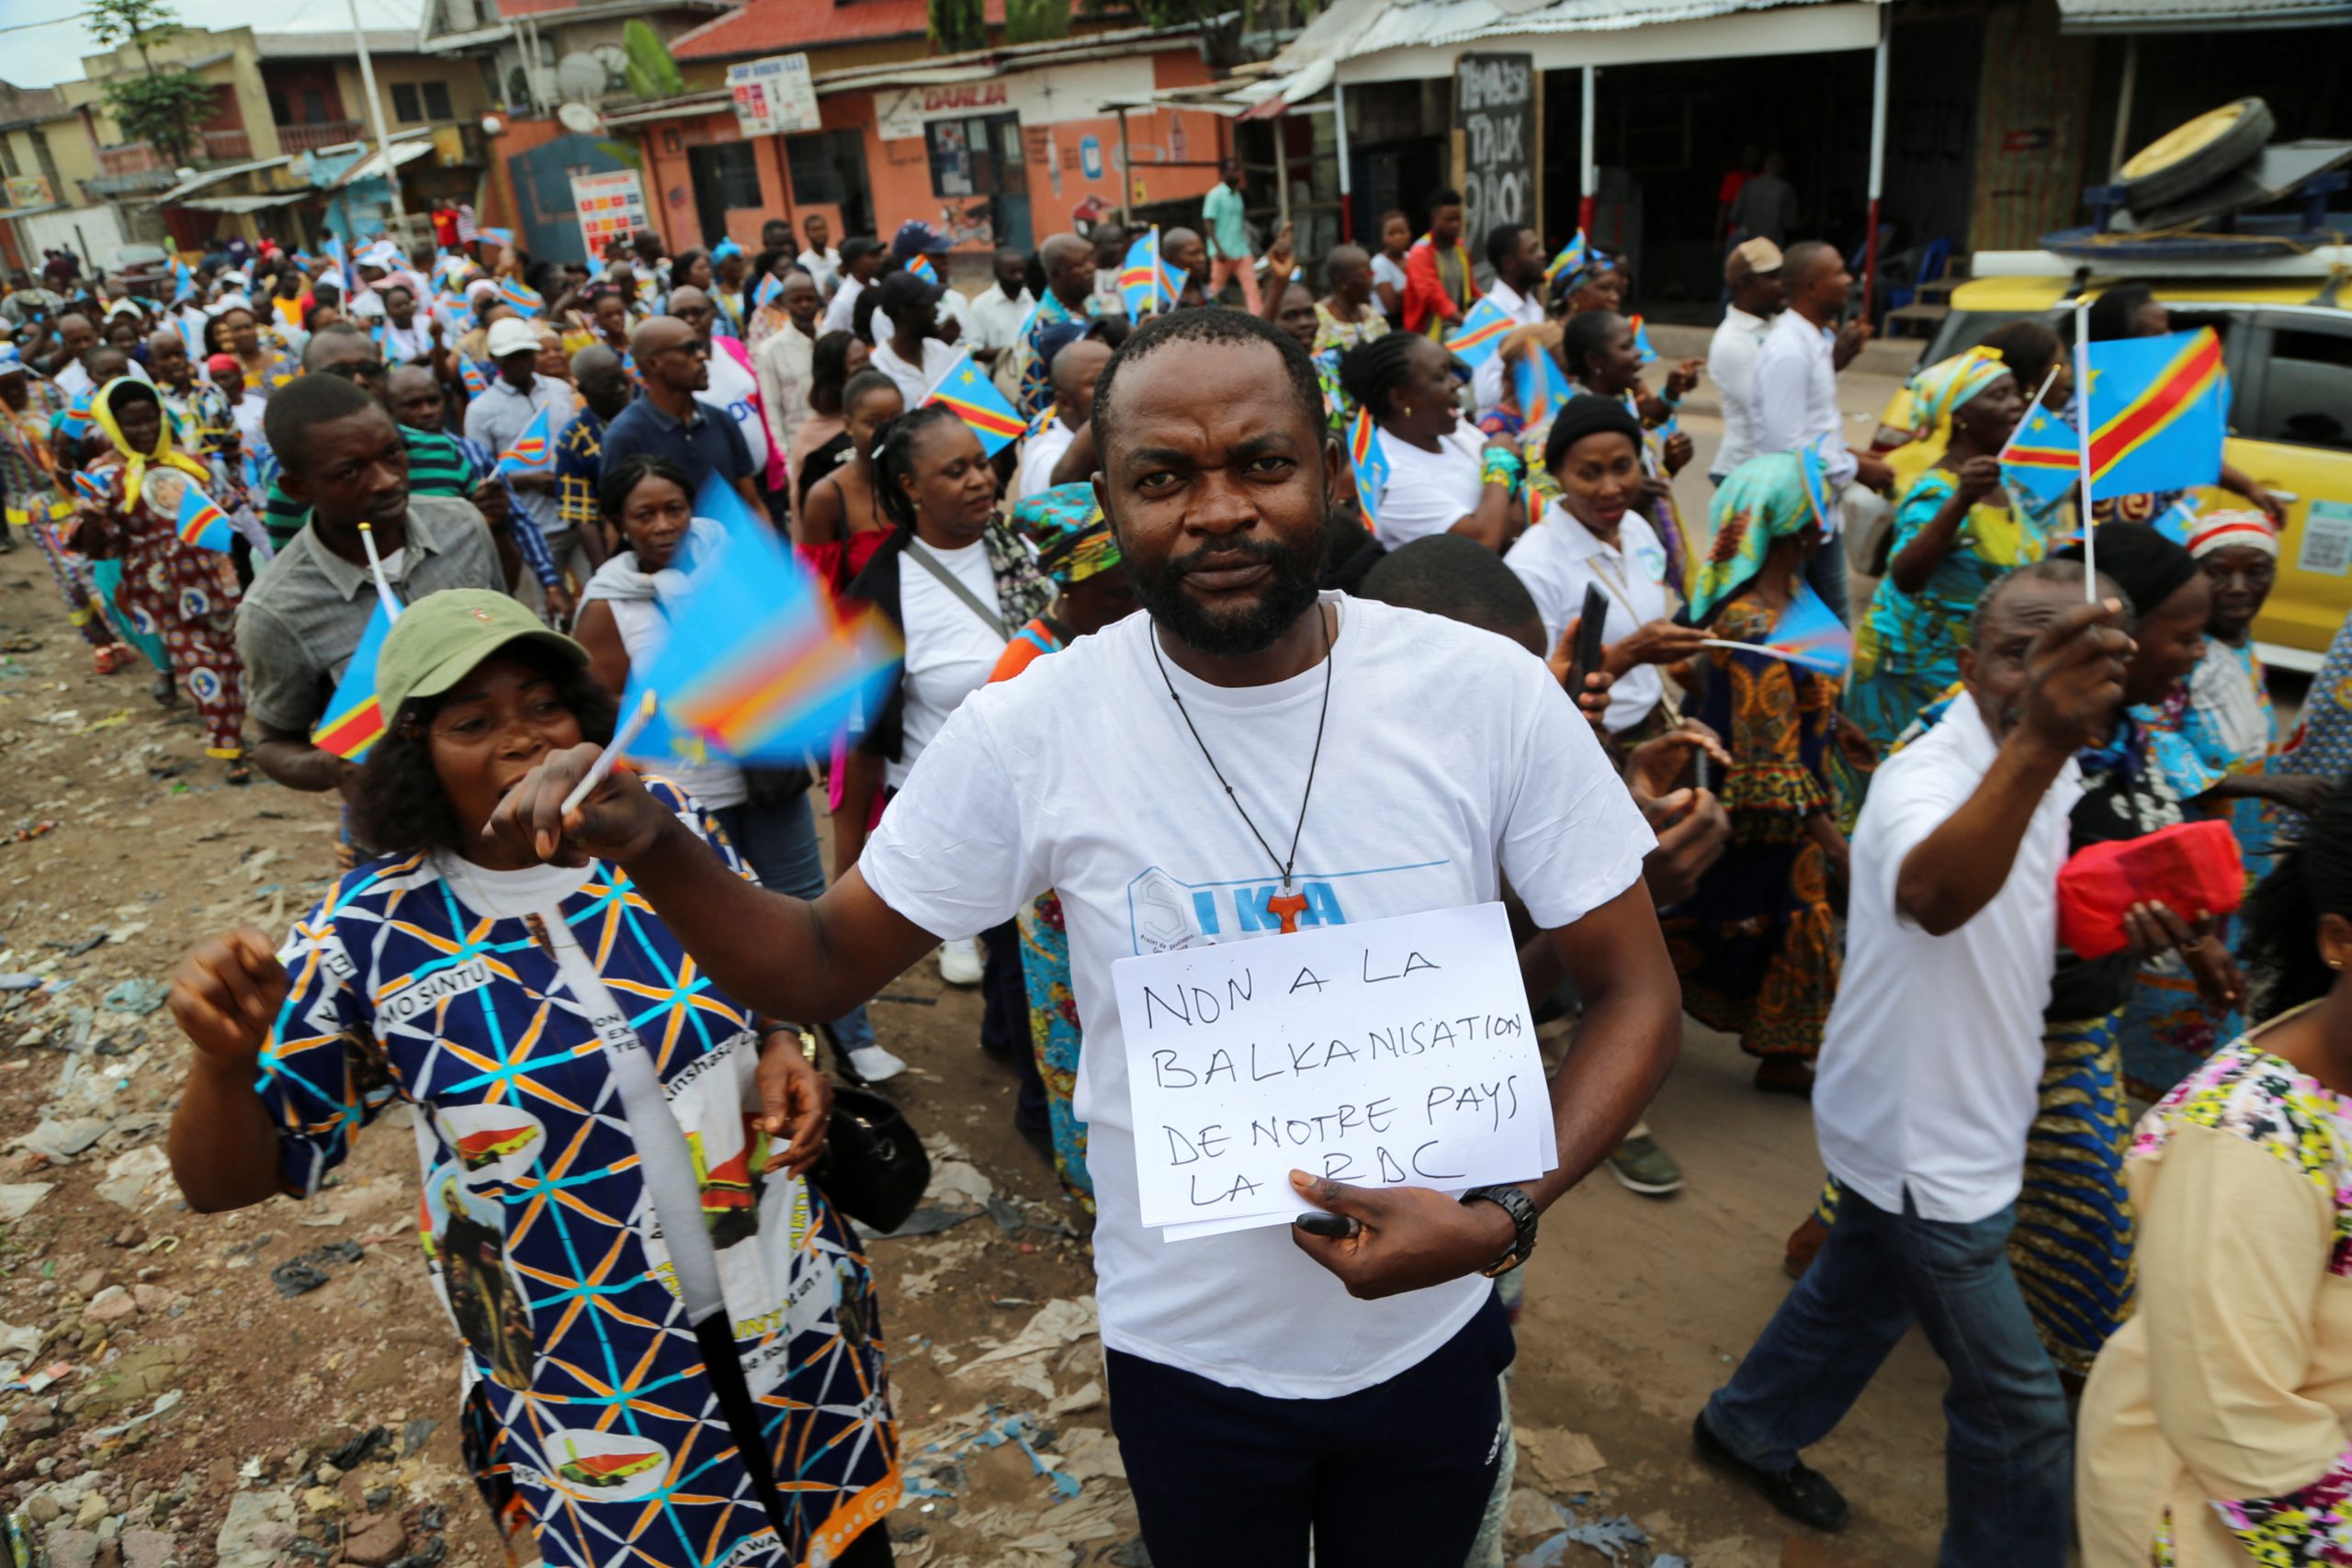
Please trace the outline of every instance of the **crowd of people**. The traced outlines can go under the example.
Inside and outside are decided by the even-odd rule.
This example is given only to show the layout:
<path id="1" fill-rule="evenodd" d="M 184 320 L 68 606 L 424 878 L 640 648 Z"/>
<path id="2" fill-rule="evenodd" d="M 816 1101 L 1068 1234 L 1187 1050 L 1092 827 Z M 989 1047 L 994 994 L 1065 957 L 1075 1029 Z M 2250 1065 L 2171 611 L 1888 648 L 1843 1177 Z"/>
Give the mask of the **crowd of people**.
<path id="1" fill-rule="evenodd" d="M 1835 1426 L 1915 1319 L 1950 1368 L 1946 1562 L 2063 1562 L 2077 1531 L 2092 1562 L 2328 1562 L 2352 1529 L 2352 1462 L 2330 1337 L 2352 1085 L 2352 1010 L 2333 983 L 2352 942 L 2352 620 L 2287 739 L 2250 637 L 2278 558 L 2278 502 L 2229 469 L 2225 510 L 2171 494 L 2100 503 L 2092 577 L 2075 510 L 2008 485 L 1997 457 L 2030 402 L 2073 396 L 2058 336 L 2026 320 L 1913 377 L 1908 441 L 1849 450 L 1837 378 L 1869 340 L 1834 248 L 1732 227 L 1723 319 L 1703 360 L 1657 356 L 1622 258 L 1510 224 L 1469 241 L 1453 190 L 1305 265 L 1286 230 L 1259 245 L 1230 161 L 1193 229 L 1158 232 L 1176 299 L 1130 320 L 1116 223 L 996 254 L 974 295 L 941 282 L 950 242 L 925 222 L 835 241 L 822 218 L 673 254 L 647 231 L 591 265 L 536 262 L 499 233 L 222 252 L 159 282 L 21 276 L 0 304 L 0 483 L 103 672 L 148 663 L 160 702 L 192 702 L 228 774 L 341 797 L 341 880 L 291 934 L 224 933 L 190 954 L 173 1007 L 198 1048 L 170 1153 L 198 1209 L 311 1194 L 392 1098 L 417 1103 L 426 1252 L 468 1347 L 468 1452 L 503 1523 L 569 1560 L 887 1562 L 898 1459 L 873 1272 L 818 1168 L 831 1089 L 903 1071 L 864 1003 L 925 954 L 982 998 L 981 1045 L 1018 1075 L 1013 1119 L 1093 1222 L 1113 1418 L 1156 1562 L 1497 1563 L 1515 1280 L 1550 1201 L 1595 1168 L 1657 1199 L 1685 1177 L 1642 1118 L 1690 1017 L 1737 1039 L 1761 1091 L 1810 1097 L 1827 1179 L 1782 1260 L 1798 1283 L 1693 1428 L 1698 1452 L 1805 1524 L 1838 1529 L 1848 1504 L 1800 1455 Z M 1142 876 L 1289 894 L 1299 866 L 1348 886 L 1346 913 L 1251 910 L 1250 930 L 1509 899 L 1535 1014 L 1577 1020 L 1553 1089 L 1556 1169 L 1463 1199 L 1297 1179 L 1337 1232 L 1273 1227 L 1168 1244 L 1141 1225 L 1114 960 L 1219 934 L 1140 935 L 1131 900 Z M 729 547 L 696 501 L 717 486 L 786 540 L 825 592 L 888 617 L 905 653 L 875 711 L 796 769 L 694 750 L 569 804 L 631 683 Z M 2074 856 L 2203 820 L 2227 824 L 2252 899 L 2244 916 L 2140 899 L 2115 950 L 2086 957 L 2058 938 L 2059 881 Z M 383 598 L 401 608 L 375 660 L 382 738 L 361 758 L 320 743 L 321 725 Z M 995 453 L 934 390 L 958 363 L 990 378 L 1029 429 Z M 2091 308 L 2097 339 L 2165 332 L 2154 299 L 2125 286 Z M 1679 406 L 1707 383 L 1724 422 L 1700 494 Z M 1816 615 L 1850 626 L 1850 659 L 1790 658 L 1782 630 Z M 232 536 L 192 542 L 175 507 L 189 485 L 218 505 Z M 1449 343 L 1473 316 L 1501 325 L 1474 366 Z"/>

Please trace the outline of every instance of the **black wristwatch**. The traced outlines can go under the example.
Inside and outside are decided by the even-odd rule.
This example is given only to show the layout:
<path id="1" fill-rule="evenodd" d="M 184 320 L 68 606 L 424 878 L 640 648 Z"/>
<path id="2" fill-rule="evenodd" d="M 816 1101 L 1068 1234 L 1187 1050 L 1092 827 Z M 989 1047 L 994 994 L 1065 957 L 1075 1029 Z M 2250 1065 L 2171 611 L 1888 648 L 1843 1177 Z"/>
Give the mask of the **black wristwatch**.
<path id="1" fill-rule="evenodd" d="M 1494 1263 L 1480 1271 L 1485 1277 L 1497 1278 L 1522 1265 L 1532 1254 L 1537 1242 L 1539 1216 L 1531 1200 L 1520 1187 L 1506 1185 L 1476 1187 L 1465 1192 L 1460 1201 L 1465 1204 L 1479 1201 L 1492 1201 L 1505 1210 L 1512 1218 L 1517 1231 L 1512 1247 Z"/>

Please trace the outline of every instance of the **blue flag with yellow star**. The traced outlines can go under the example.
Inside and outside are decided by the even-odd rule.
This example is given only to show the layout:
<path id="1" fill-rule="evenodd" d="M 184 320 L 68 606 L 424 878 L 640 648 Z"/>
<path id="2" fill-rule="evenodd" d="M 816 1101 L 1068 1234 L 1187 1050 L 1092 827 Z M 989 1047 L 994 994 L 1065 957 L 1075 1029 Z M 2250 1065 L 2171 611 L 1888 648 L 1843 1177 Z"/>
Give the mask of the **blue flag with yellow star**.
<path id="1" fill-rule="evenodd" d="M 972 363 L 968 350 L 961 350 L 922 400 L 925 404 L 941 403 L 954 410 L 974 432 L 987 456 L 993 457 L 1003 446 L 1024 434 L 1028 424 L 987 376 Z"/>

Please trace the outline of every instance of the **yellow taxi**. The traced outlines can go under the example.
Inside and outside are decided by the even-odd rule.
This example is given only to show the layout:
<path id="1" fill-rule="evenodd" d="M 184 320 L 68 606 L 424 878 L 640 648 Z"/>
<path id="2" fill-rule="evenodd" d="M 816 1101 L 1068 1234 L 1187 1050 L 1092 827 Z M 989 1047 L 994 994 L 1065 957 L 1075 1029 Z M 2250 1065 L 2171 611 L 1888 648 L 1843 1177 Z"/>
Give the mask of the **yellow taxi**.
<path id="1" fill-rule="evenodd" d="M 2255 627 L 2259 654 L 2273 666 L 2312 672 L 2352 607 L 2352 309 L 2337 300 L 2339 284 L 2352 288 L 2352 247 L 2324 247 L 2301 255 L 2232 265 L 2100 266 L 2078 288 L 2078 264 L 2049 252 L 1978 253 L 1919 363 L 1923 367 L 1970 347 L 2004 322 L 2030 315 L 2048 321 L 2071 345 L 2075 300 L 2126 280 L 2145 282 L 2170 311 L 2175 332 L 2212 325 L 2222 337 L 2231 383 L 2229 463 L 2277 494 L 2288 514 L 2276 584 Z M 1898 496 L 1930 459 L 1930 453 L 1905 458 L 1910 430 L 1908 392 L 1899 392 L 1883 413 L 1876 444 L 1895 468 Z M 2245 504 L 2240 497 L 2209 490 L 2199 496 L 2206 510 Z"/>

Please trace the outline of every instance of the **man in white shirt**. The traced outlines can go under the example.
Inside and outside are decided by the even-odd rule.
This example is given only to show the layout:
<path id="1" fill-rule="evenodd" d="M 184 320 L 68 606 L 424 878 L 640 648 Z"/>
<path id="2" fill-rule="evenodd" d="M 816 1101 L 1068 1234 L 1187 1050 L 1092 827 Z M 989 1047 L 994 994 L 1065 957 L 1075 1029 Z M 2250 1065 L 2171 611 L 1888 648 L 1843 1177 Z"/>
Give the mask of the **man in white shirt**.
<path id="1" fill-rule="evenodd" d="M 2052 560 L 2014 571 L 1985 593 L 1960 661 L 1967 690 L 1932 729 L 1879 767 L 1852 840 L 1848 954 L 1825 1039 L 1812 1106 L 1822 1156 L 1840 1190 L 1828 1240 L 1693 1429 L 1701 1454 L 1752 1483 L 1780 1511 L 1817 1529 L 1839 1529 L 1848 1508 L 1838 1490 L 1797 1455 L 1833 1430 L 1916 1318 L 1948 1368 L 1947 1524 L 1939 1562 L 1951 1568 L 2063 1568 L 2070 1537 L 2070 1427 L 2064 1393 L 2010 1268 L 2007 1247 L 2046 1057 L 2041 1042 L 2056 947 L 2056 878 L 2069 851 L 2068 814 L 2082 793 L 2075 750 L 2113 721 L 2130 649 L 2120 596 L 2086 604 L 2080 563 Z"/>
<path id="2" fill-rule="evenodd" d="M 829 299 L 838 283 L 842 266 L 841 254 L 829 246 L 829 224 L 823 215 L 812 213 L 804 220 L 803 230 L 808 245 L 797 257 L 799 267 L 810 275 L 821 295 Z"/>
<path id="3" fill-rule="evenodd" d="M 832 1016 L 932 951 L 937 931 L 986 929 L 1051 886 L 1062 901 L 1084 1041 L 1075 1108 L 1088 1121 L 1099 1214 L 1094 1238 L 1111 1405 L 1151 1560 L 1161 1568 L 1303 1568 L 1312 1547 L 1325 1563 L 1454 1563 L 1467 1556 L 1496 1475 L 1508 1332 L 1483 1269 L 1509 1268 L 1532 1242 L 1536 1214 L 1600 1161 L 1654 1090 L 1679 1040 L 1678 988 L 1637 868 L 1652 840 L 1587 726 L 1538 659 L 1489 632 L 1317 590 L 1344 461 L 1306 351 L 1247 311 L 1191 310 L 1155 319 L 1126 340 L 1097 390 L 1102 500 L 1146 608 L 964 701 L 925 750 L 855 863 L 812 906 L 735 879 L 624 771 L 567 818 L 560 803 L 597 754 L 588 746 L 552 755 L 506 795 L 495 830 L 524 856 L 592 854 L 619 863 L 717 984 L 775 1017 Z M 1553 1085 L 1558 1168 L 1523 1188 L 1476 1189 L 1464 1201 L 1424 1188 L 1359 1189 L 1296 1171 L 1290 1180 L 1316 1221 L 1171 1241 L 1141 1223 L 1128 1052 L 1109 976 L 1117 958 L 1235 939 L 1279 941 L 1278 923 L 1344 924 L 1492 901 L 1506 874 L 1586 1002 L 1575 1044 Z M 1072 726 L 1073 700 L 1097 718 Z"/>
<path id="4" fill-rule="evenodd" d="M 1839 332 L 1834 324 L 1844 311 L 1853 279 L 1834 245 L 1806 240 L 1788 248 L 1781 269 L 1788 306 L 1769 332 L 1757 359 L 1751 400 L 1757 452 L 1818 451 L 1831 486 L 1842 491 L 1850 482 L 1882 492 L 1892 485 L 1893 470 L 1883 457 L 1847 446 L 1843 416 L 1838 405 L 1836 377 L 1869 340 L 1869 323 L 1858 320 Z M 1844 549 L 1826 547 L 1815 551 L 1807 567 L 1807 580 L 1841 620 L 1849 618 Z"/>
<path id="5" fill-rule="evenodd" d="M 969 303 L 970 330 L 967 339 L 976 360 L 993 368 L 1000 355 L 1015 343 L 1021 327 L 1036 302 L 1025 284 L 1026 260 L 1019 252 L 1009 248 L 998 248 L 992 258 L 993 283 Z"/>
<path id="6" fill-rule="evenodd" d="M 1710 468 L 1710 478 L 1718 484 L 1732 471 L 1759 453 L 1755 426 L 1754 378 L 1757 362 L 1774 319 L 1785 306 L 1781 275 L 1783 254 L 1771 240 L 1758 238 L 1744 242 L 1726 256 L 1724 273 L 1731 301 L 1712 340 L 1707 363 L 1708 373 L 1719 389 L 1724 433 Z"/>
<path id="7" fill-rule="evenodd" d="M 1129 242 L 1125 230 L 1118 223 L 1106 220 L 1096 225 L 1086 238 L 1094 250 L 1094 288 L 1088 304 L 1089 312 L 1098 317 L 1125 315 L 1125 304 L 1118 288 Z"/>
<path id="8" fill-rule="evenodd" d="M 788 451 L 792 436 L 810 414 L 808 395 L 811 378 L 815 327 L 821 305 L 814 281 L 807 273 L 793 271 L 783 280 L 777 299 L 786 319 L 785 324 L 768 335 L 754 354 L 754 371 L 771 451 Z"/>
<path id="9" fill-rule="evenodd" d="M 1540 325 L 1546 318 L 1542 297 L 1545 260 L 1539 234 L 1531 227 L 1505 224 L 1490 230 L 1486 242 L 1487 254 L 1496 279 L 1484 297 L 1517 326 Z M 1498 351 L 1486 357 L 1473 371 L 1472 385 L 1476 410 L 1482 415 L 1501 402 L 1505 388 L 1505 364 Z"/>
<path id="10" fill-rule="evenodd" d="M 840 249 L 842 260 L 837 284 L 830 298 L 820 333 L 852 330 L 856 299 L 879 273 L 886 255 L 880 241 L 867 236 L 854 236 L 843 241 Z"/>
<path id="11" fill-rule="evenodd" d="M 1053 351 L 1049 360 L 1049 373 L 1055 396 L 1054 416 L 1023 441 L 1012 500 L 1016 503 L 1052 487 L 1054 468 L 1091 418 L 1095 389 L 1111 356 L 1111 348 L 1098 339 L 1081 335 L 1088 330 L 1074 323 L 1063 323 L 1055 330 L 1068 333 L 1070 339 Z"/>
<path id="12" fill-rule="evenodd" d="M 959 352 L 940 339 L 936 310 L 943 289 L 909 272 L 888 274 L 875 286 L 878 292 L 873 315 L 874 343 L 870 368 L 888 376 L 899 388 L 906 411 L 919 407 L 928 393 L 956 359 Z"/>

